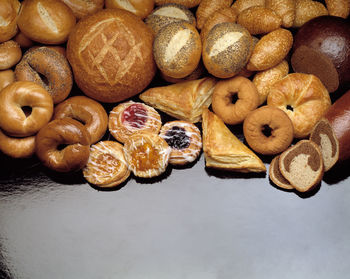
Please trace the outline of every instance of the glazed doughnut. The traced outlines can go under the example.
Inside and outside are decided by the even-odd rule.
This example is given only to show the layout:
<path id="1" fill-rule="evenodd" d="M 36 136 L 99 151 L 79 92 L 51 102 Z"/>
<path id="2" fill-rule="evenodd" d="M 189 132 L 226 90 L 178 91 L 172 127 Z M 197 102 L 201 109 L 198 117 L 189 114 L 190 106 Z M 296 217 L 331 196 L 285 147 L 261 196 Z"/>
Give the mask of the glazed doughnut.
<path id="1" fill-rule="evenodd" d="M 7 135 L 0 129 L 0 151 L 1 151 L 8 156 L 15 158 L 27 158 L 32 156 L 35 152 L 35 136 L 23 137 L 24 138 L 11 137 Z"/>
<path id="2" fill-rule="evenodd" d="M 15 76 L 13 71 L 11 70 L 3 70 L 5 71 L 0 71 L 0 91 L 8 85 L 14 82 L 15 80 Z"/>
<path id="3" fill-rule="evenodd" d="M 12 40 L 11 40 L 0 44 L 0 70 L 4 70 L 9 69 L 15 65 L 19 62 L 22 56 L 22 52 L 20 47 L 18 43 Z"/>
<path id="4" fill-rule="evenodd" d="M 10 40 L 13 36 L 15 36 L 18 30 L 17 25 L 17 19 L 21 4 L 18 0 L 3 0 L 1 1 L 0 10 L 0 43 L 3 42 Z"/>
<path id="5" fill-rule="evenodd" d="M 68 117 L 72 118 L 79 121 L 84 124 L 91 137 L 91 141 L 90 144 L 96 143 L 98 141 L 103 137 L 107 129 L 108 121 L 108 117 L 107 113 L 102 105 L 96 101 L 88 97 L 84 96 L 75 96 L 67 99 L 55 107 L 53 119 L 58 119 Z"/>
<path id="6" fill-rule="evenodd" d="M 289 117 L 285 112 L 278 108 L 270 106 L 263 106 L 249 113 L 243 123 L 243 130 L 244 136 L 249 146 L 255 151 L 261 154 L 268 155 L 273 155 L 281 153 L 289 147 L 294 137 L 293 126 L 292 122 Z"/>
<path id="7" fill-rule="evenodd" d="M 232 125 L 242 123 L 245 118 L 248 114 L 250 112 L 257 108 L 259 103 L 259 97 L 256 86 L 248 79 L 241 76 L 237 76 L 232 78 L 224 80 L 219 81 L 215 86 L 212 98 L 212 108 L 215 114 L 216 114 L 227 124 Z M 235 97 L 237 97 L 237 101 L 233 102 Z"/>
<path id="8" fill-rule="evenodd" d="M 123 149 L 127 164 L 135 176 L 145 178 L 149 178 L 157 176 L 165 172 L 169 162 L 169 157 L 171 149 L 163 138 L 156 134 L 147 132 L 136 132 L 131 135 L 125 143 Z"/>
<path id="9" fill-rule="evenodd" d="M 50 122 L 46 125 L 37 133 L 35 141 L 36 155 L 45 166 L 53 170 L 60 172 L 68 172 L 80 170 L 85 166 L 88 160 L 90 152 L 90 136 L 84 125 L 78 121 L 70 118 L 65 118 L 63 119 L 57 119 Z"/>
<path id="10" fill-rule="evenodd" d="M 60 0 L 63 2 L 68 6 L 70 7 L 73 12 L 74 16 L 78 19 L 82 19 L 81 18 L 94 13 L 102 9 L 104 4 L 104 0 Z"/>
<path id="11" fill-rule="evenodd" d="M 58 104 L 67 98 L 72 88 L 73 82 L 72 72 L 69 63 L 65 57 L 57 51 L 46 47 L 40 47 L 38 48 L 32 48 L 25 53 L 21 61 L 16 65 L 15 72 L 16 80 L 21 81 L 32 81 L 44 87 L 52 96 L 54 104 Z"/>
<path id="12" fill-rule="evenodd" d="M 202 143 L 201 136 L 199 129 L 192 123 L 185 121 L 177 121 L 166 122 L 162 127 L 160 131 L 160 136 L 167 142 L 171 149 L 169 163 L 173 165 L 184 165 L 191 162 L 195 161 L 198 157 L 200 153 L 202 147 Z"/>
<path id="13" fill-rule="evenodd" d="M 123 151 L 123 145 L 115 141 L 101 141 L 96 144 L 91 146 L 90 151 L 90 155 L 88 161 L 86 165 L 83 169 L 83 174 L 86 180 L 90 183 L 96 186 L 104 188 L 109 187 L 113 187 L 118 185 L 125 181 L 130 175 L 130 171 L 126 163 Z"/>
<path id="14" fill-rule="evenodd" d="M 0 126 L 8 135 L 18 137 L 24 137 L 33 135 L 38 132 L 41 128 L 49 122 L 53 113 L 53 103 L 52 98 L 48 92 L 41 86 L 33 82 L 25 81 L 17 81 L 2 89 L 0 96 Z"/>
<path id="15" fill-rule="evenodd" d="M 109 131 L 114 138 L 123 143 L 127 140 L 130 135 L 138 131 L 146 131 L 151 133 L 158 134 L 162 124 L 160 116 L 158 112 L 154 108 L 143 103 L 139 102 L 128 101 L 120 104 L 113 108 L 109 115 L 109 124 L 108 122 Z"/>

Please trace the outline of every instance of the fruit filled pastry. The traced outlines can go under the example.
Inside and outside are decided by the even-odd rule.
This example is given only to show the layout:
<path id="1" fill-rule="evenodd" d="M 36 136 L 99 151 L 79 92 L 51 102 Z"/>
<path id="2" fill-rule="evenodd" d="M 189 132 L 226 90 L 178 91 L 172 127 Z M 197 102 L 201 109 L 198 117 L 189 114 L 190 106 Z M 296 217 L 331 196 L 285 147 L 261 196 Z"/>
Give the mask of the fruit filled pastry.
<path id="1" fill-rule="evenodd" d="M 83 174 L 86 180 L 90 183 L 96 186 L 104 188 L 116 186 L 120 184 L 126 180 L 129 176 L 130 172 L 126 163 L 123 151 L 123 146 L 119 143 L 115 141 L 101 141 L 91 146 L 90 151 L 90 155 L 87 164 L 83 170 Z"/>
<path id="2" fill-rule="evenodd" d="M 160 136 L 167 142 L 171 149 L 169 163 L 173 165 L 184 165 L 192 162 L 196 160 L 200 153 L 202 147 L 202 143 L 201 136 L 199 129 L 192 123 L 184 121 L 171 121 L 163 125 L 160 132 Z"/>
<path id="3" fill-rule="evenodd" d="M 168 145 L 165 140 L 158 135 L 152 133 L 146 132 L 137 132 L 132 134 L 125 143 L 123 149 L 127 164 L 135 176 L 145 178 L 149 178 L 157 176 L 165 172 L 169 162 L 169 157 L 171 149 Z"/>
<path id="4" fill-rule="evenodd" d="M 183 120 L 195 123 L 201 120 L 201 118 L 203 107 L 208 107 L 211 103 L 211 98 L 217 79 L 210 77 L 206 77 L 201 79 L 183 82 L 160 87 L 150 88 L 140 95 L 140 99 L 149 105 L 164 112 L 173 117 L 180 120 Z"/>
<path id="5" fill-rule="evenodd" d="M 119 141 L 123 143 L 135 132 L 140 131 L 146 131 L 152 133 L 158 134 L 162 124 L 160 115 L 155 109 L 145 104 L 131 101 L 122 103 L 113 108 L 109 115 L 109 120 L 108 124 L 109 130 L 113 137 Z"/>
<path id="6" fill-rule="evenodd" d="M 257 156 L 233 134 L 231 132 L 220 118 L 215 114 L 207 109 L 203 111 L 202 121 L 203 135 L 203 149 L 207 167 L 211 167 L 216 168 L 241 172 L 265 172 L 266 168 L 264 164 L 258 156 Z"/>

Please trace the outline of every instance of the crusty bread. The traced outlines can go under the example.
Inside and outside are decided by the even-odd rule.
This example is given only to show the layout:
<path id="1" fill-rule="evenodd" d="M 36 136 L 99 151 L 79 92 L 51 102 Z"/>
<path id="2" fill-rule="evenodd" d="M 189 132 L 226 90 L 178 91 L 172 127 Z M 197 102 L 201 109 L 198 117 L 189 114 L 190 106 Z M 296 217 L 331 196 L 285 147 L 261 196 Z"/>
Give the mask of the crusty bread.
<path id="1" fill-rule="evenodd" d="M 339 143 L 331 125 L 327 119 L 323 118 L 316 124 L 310 135 L 310 140 L 314 141 L 320 147 L 323 159 L 325 171 L 327 171 L 335 165 L 338 160 L 339 156 Z"/>
<path id="2" fill-rule="evenodd" d="M 153 34 L 142 20 L 138 17 L 130 12 L 119 9 L 105 9 L 86 17 L 80 20 L 70 35 L 67 44 L 67 57 L 72 67 L 75 80 L 80 89 L 88 96 L 102 102 L 116 102 L 124 100 L 137 94 L 147 87 L 155 75 L 156 69 L 152 51 L 153 38 Z"/>
<path id="3" fill-rule="evenodd" d="M 312 141 L 308 140 L 301 140 L 293 146 L 289 148 L 280 155 L 279 162 L 279 168 L 281 173 L 297 191 L 302 192 L 306 192 L 318 185 L 321 181 L 323 176 L 324 170 L 322 154 L 320 149 L 318 145 Z"/>
<path id="4" fill-rule="evenodd" d="M 18 30 L 17 25 L 17 19 L 21 4 L 18 0 L 3 0 L 2 2 L 1 0 L 0 11 L 0 43 L 4 42 L 10 39 L 14 36 L 15 36 Z"/>
<path id="5" fill-rule="evenodd" d="M 143 19 L 146 17 L 153 11 L 154 7 L 154 0 L 142 0 L 144 1 L 136 0 L 106 0 L 101 2 L 105 2 L 105 7 L 108 8 L 117 8 L 126 10 L 138 16 Z"/>

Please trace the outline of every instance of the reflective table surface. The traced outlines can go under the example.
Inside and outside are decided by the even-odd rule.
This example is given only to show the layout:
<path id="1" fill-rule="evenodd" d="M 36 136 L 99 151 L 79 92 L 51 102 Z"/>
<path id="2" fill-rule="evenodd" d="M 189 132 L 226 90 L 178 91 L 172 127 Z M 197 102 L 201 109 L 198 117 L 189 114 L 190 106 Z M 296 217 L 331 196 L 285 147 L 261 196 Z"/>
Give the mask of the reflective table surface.
<path id="1" fill-rule="evenodd" d="M 326 174 L 320 186 L 311 193 L 303 195 L 278 189 L 269 180 L 268 175 L 240 174 L 216 171 L 205 168 L 204 157 L 202 153 L 199 160 L 187 168 L 168 168 L 167 173 L 159 178 L 151 180 L 140 180 L 133 177 L 116 189 L 109 191 L 102 191 L 87 184 L 80 173 L 65 175 L 55 173 L 46 169 L 35 159 L 13 160 L 1 155 L 0 196 L 0 278 L 121 278 L 125 279 L 192 278 L 208 279 L 217 278 L 346 278 L 350 273 L 349 257 L 350 251 L 350 194 L 349 163 L 334 168 Z"/>

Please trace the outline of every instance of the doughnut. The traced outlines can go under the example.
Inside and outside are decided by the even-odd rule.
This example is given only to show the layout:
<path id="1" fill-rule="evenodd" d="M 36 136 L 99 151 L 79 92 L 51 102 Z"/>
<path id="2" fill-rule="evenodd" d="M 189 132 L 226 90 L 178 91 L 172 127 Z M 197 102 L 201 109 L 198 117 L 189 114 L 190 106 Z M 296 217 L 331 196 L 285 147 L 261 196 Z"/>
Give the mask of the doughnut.
<path id="1" fill-rule="evenodd" d="M 0 128 L 4 130 L 8 135 L 18 137 L 24 137 L 33 135 L 38 132 L 41 128 L 49 122 L 53 113 L 53 103 L 52 98 L 48 92 L 41 86 L 33 82 L 25 81 L 17 81 L 2 89 L 0 96 Z"/>
<path id="2" fill-rule="evenodd" d="M 278 108 L 270 106 L 263 106 L 249 113 L 243 123 L 243 130 L 244 136 L 249 146 L 255 151 L 261 154 L 268 155 L 273 155 L 281 153 L 291 145 L 293 138 L 293 124 L 289 117 L 285 112 Z"/>
<path id="3" fill-rule="evenodd" d="M 63 55 L 56 51 L 47 47 L 40 47 L 38 48 L 33 48 L 27 51 L 23 56 L 22 60 L 16 65 L 15 72 L 16 80 L 23 81 L 30 81 L 35 82 L 45 88 L 52 96 L 54 104 L 58 104 L 68 97 L 73 85 L 73 78 L 71 69 L 67 59 Z"/>
<path id="4" fill-rule="evenodd" d="M 6 70 L 0 71 L 0 91 L 8 85 L 14 82 L 15 81 L 15 77 L 14 72 L 10 69 L 8 70 Z"/>
<path id="5" fill-rule="evenodd" d="M 257 108 L 259 103 L 259 97 L 256 86 L 247 78 L 241 76 L 237 76 L 232 78 L 224 80 L 219 81 L 215 86 L 212 98 L 212 108 L 215 114 L 219 116 L 226 124 L 232 125 L 242 123 L 245 118 L 248 114 L 250 112 Z M 237 99 L 235 102 L 235 96 Z"/>
<path id="6" fill-rule="evenodd" d="M 162 139 L 159 135 L 147 132 L 136 132 L 130 136 L 128 140 L 124 143 L 123 151 L 129 168 L 135 176 L 145 178 L 149 178 L 157 176 L 165 172 L 169 162 L 169 157 L 171 149 L 163 138 Z"/>
<path id="7" fill-rule="evenodd" d="M 82 169 L 86 164 L 88 160 L 90 151 L 90 136 L 85 126 L 78 121 L 70 118 L 64 118 L 62 119 L 57 119 L 53 120 L 43 127 L 37 134 L 35 140 L 36 155 L 43 164 L 45 166 L 57 172 L 70 172 Z"/>
<path id="8" fill-rule="evenodd" d="M 102 105 L 96 101 L 88 97 L 84 96 L 74 96 L 67 99 L 55 107 L 54 112 L 53 119 L 58 119 L 68 117 L 72 118 L 79 121 L 84 124 L 91 137 L 91 141 L 90 144 L 96 143 L 98 141 L 103 137 L 107 129 L 108 121 L 108 117 L 107 113 Z"/>
<path id="9" fill-rule="evenodd" d="M 20 47 L 18 43 L 12 40 L 11 40 L 0 44 L 0 70 L 4 70 L 9 69 L 15 65 L 19 62 L 22 56 L 22 52 Z"/>
<path id="10" fill-rule="evenodd" d="M 201 136 L 199 129 L 192 123 L 185 121 L 181 121 L 177 120 L 165 123 L 162 127 L 160 131 L 160 136 L 167 142 L 171 149 L 169 163 L 173 165 L 184 165 L 192 162 L 196 160 L 200 153 L 202 147 L 202 143 Z"/>
<path id="11" fill-rule="evenodd" d="M 123 151 L 123 145 L 115 141 L 101 141 L 91 146 L 90 151 L 90 155 L 88 161 L 86 165 L 83 169 L 83 175 L 86 180 L 90 183 L 94 185 L 102 188 L 113 187 L 118 185 L 125 181 L 130 175 L 130 171 L 126 163 Z"/>
<path id="12" fill-rule="evenodd" d="M 153 108 L 143 103 L 139 102 L 128 101 L 120 104 L 113 108 L 109 115 L 109 120 L 108 125 L 109 131 L 114 138 L 122 143 L 126 141 L 130 135 L 138 131 L 146 131 L 151 133 L 158 134 L 160 129 L 162 125 L 161 119 L 159 113 Z"/>
<path id="13" fill-rule="evenodd" d="M 15 137 L 11 137 L 7 135 L 0 129 L 0 151 L 9 156 L 13 158 L 27 158 L 32 156 L 35 152 L 35 136 L 31 136 L 20 138 Z"/>

